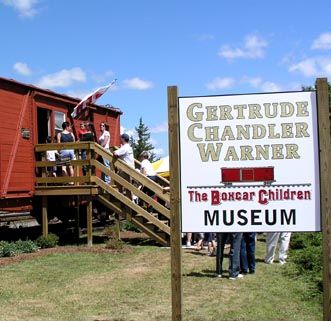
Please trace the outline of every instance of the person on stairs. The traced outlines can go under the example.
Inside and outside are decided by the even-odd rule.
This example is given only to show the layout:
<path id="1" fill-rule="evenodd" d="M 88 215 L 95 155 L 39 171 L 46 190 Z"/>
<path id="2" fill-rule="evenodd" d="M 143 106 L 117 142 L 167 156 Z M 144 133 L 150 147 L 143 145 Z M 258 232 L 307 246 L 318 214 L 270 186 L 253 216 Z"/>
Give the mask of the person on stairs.
<path id="1" fill-rule="evenodd" d="M 100 124 L 100 130 L 101 134 L 98 139 L 98 143 L 107 151 L 109 152 L 110 142 L 110 140 L 109 125 L 103 122 L 101 123 Z M 110 184 L 110 177 L 104 173 L 102 171 L 101 176 L 102 174 L 102 179 L 105 183 Z M 110 169 L 110 162 L 108 159 L 104 158 L 103 159 L 103 164 L 108 168 L 106 169 Z"/>
<path id="2" fill-rule="evenodd" d="M 122 160 L 127 164 L 134 169 L 135 167 L 134 159 L 133 154 L 133 150 L 129 143 L 130 138 L 128 134 L 125 133 L 120 136 L 121 142 L 121 147 L 115 151 L 114 152 L 114 156 Z M 127 181 L 131 183 L 130 176 L 130 175 L 125 172 L 121 170 L 118 174 Z M 132 194 L 127 188 L 125 193 L 128 198 L 132 199 Z M 123 192 L 123 188 L 118 183 L 118 185 L 120 192 Z"/>
<path id="3" fill-rule="evenodd" d="M 140 155 L 141 166 L 140 171 L 142 174 L 146 176 L 153 181 L 156 182 L 157 178 L 156 174 L 150 161 L 149 160 L 149 154 L 147 151 L 143 151 Z M 142 190 L 142 191 L 150 197 L 154 197 L 154 192 L 145 186 L 144 186 Z M 147 210 L 148 212 L 152 212 L 154 211 L 152 206 L 148 205 L 147 206 Z"/>

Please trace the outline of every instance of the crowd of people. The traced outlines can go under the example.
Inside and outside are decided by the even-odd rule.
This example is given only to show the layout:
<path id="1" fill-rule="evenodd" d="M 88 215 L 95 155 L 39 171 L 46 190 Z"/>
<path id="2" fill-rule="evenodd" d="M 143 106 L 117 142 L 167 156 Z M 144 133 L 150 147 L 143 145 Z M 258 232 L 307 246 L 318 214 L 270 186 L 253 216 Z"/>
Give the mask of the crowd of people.
<path id="1" fill-rule="evenodd" d="M 186 248 L 194 248 L 201 251 L 206 245 L 208 252 L 208 256 L 217 256 L 217 273 L 220 278 L 223 274 L 223 261 L 225 248 L 229 248 L 229 279 L 234 280 L 241 278 L 246 274 L 254 274 L 256 270 L 255 248 L 257 233 L 244 232 L 246 233 L 186 233 Z M 275 255 L 277 246 L 279 242 L 278 262 L 285 265 L 290 241 L 291 233 L 270 232 L 266 234 L 266 253 L 264 262 L 271 265 L 275 260 Z M 108 124 L 102 122 L 100 125 L 100 134 L 96 138 L 93 124 L 89 122 L 81 122 L 77 135 L 78 140 L 84 142 L 98 142 L 106 151 L 110 150 L 111 137 Z M 121 147 L 113 152 L 114 157 L 121 159 L 132 168 L 136 168 L 133 155 L 133 150 L 129 142 L 129 135 L 124 133 L 120 136 L 121 140 Z M 139 171 L 153 181 L 156 181 L 156 174 L 149 160 L 149 152 L 145 151 L 140 154 L 141 167 Z M 46 157 L 50 162 L 58 159 L 76 160 L 74 149 L 62 149 L 59 151 L 47 151 Z M 69 122 L 63 122 L 62 127 L 62 131 L 57 134 L 55 142 L 60 143 L 75 142 L 76 140 L 71 128 Z M 62 174 L 68 176 L 74 176 L 73 168 L 69 161 L 69 165 L 62 165 Z M 119 191 L 123 193 L 128 197 L 134 199 L 130 191 L 119 185 Z M 124 171 L 118 171 L 118 174 L 127 181 L 131 181 L 128 173 Z M 102 180 L 109 185 L 111 181 L 109 176 L 102 172 Z M 105 167 L 110 168 L 110 161 L 104 157 L 101 161 Z M 56 166 L 48 169 L 51 176 L 57 176 Z M 154 193 L 144 186 L 143 191 L 148 195 L 152 197 Z M 87 158 L 86 150 L 82 150 L 80 156 L 83 161 Z M 147 210 L 152 213 L 154 210 L 151 206 L 147 205 Z M 83 175 L 87 174 L 87 167 L 83 165 Z M 51 137 L 47 137 L 46 142 L 51 143 L 53 142 Z"/>
<path id="2" fill-rule="evenodd" d="M 66 143 L 78 141 L 85 142 L 96 142 L 102 146 L 106 151 L 110 151 L 111 136 L 109 130 L 109 125 L 105 122 L 100 123 L 100 134 L 96 137 L 94 126 L 92 122 L 81 122 L 79 130 L 77 132 L 77 138 L 76 138 L 68 121 L 62 122 L 62 131 L 58 132 L 55 138 L 47 136 L 46 143 Z M 126 134 L 121 134 L 121 147 L 114 152 L 114 156 L 120 158 L 134 168 L 133 148 L 129 145 L 129 136 Z M 49 161 L 54 161 L 59 160 L 59 163 L 66 163 L 76 159 L 75 151 L 72 149 L 62 149 L 58 151 L 57 150 L 47 151 L 46 158 Z M 61 170 L 63 176 L 74 176 L 73 166 L 71 165 L 62 165 Z M 48 169 L 50 176 L 57 176 L 57 169 L 55 165 L 54 167 Z M 86 150 L 82 150 L 79 157 L 83 160 L 86 160 L 87 156 Z M 102 178 L 106 183 L 110 184 L 110 178 L 104 173 L 102 173 Z M 104 158 L 102 160 L 103 165 L 108 168 L 110 167 L 110 163 L 108 159 Z M 86 175 L 87 167 L 83 166 L 83 175 Z"/>
<path id="3" fill-rule="evenodd" d="M 242 233 L 186 233 L 186 244 L 185 248 L 192 248 L 200 251 L 205 246 L 207 247 L 208 255 L 217 257 L 216 272 L 219 277 L 223 277 L 223 266 L 224 252 L 225 248 L 229 248 L 229 266 L 228 271 L 230 280 L 234 280 L 242 278 L 247 274 L 255 274 L 256 269 L 255 250 L 255 246 L 258 233 L 248 232 Z M 291 236 L 291 232 L 268 232 L 266 235 L 266 251 L 264 263 L 271 264 L 275 262 L 275 259 L 277 247 L 279 244 L 278 255 L 278 262 L 282 265 L 286 263 L 287 255 Z"/>
<path id="4" fill-rule="evenodd" d="M 109 152 L 111 144 L 111 137 L 108 124 L 104 122 L 100 122 L 100 132 L 98 136 L 96 135 L 93 123 L 89 122 L 81 122 L 79 129 L 76 134 L 77 140 L 74 134 L 71 126 L 69 122 L 66 121 L 62 123 L 62 131 L 57 134 L 54 140 L 49 135 L 46 139 L 46 143 L 65 143 L 78 141 L 85 142 L 96 142 Z M 75 151 L 72 149 L 60 149 L 59 151 L 55 150 L 46 151 L 46 159 L 53 162 L 58 160 L 58 164 L 61 164 L 61 175 L 66 176 L 74 176 L 74 171 L 70 161 L 76 159 Z M 133 154 L 133 150 L 129 142 L 130 138 L 128 134 L 124 133 L 120 135 L 121 145 L 118 149 L 113 152 L 113 157 L 120 159 L 132 168 L 135 168 L 135 163 Z M 140 155 L 141 165 L 140 172 L 155 182 L 156 179 L 156 174 L 149 160 L 149 153 L 145 151 Z M 56 177 L 59 173 L 58 166 L 48 167 L 48 175 Z M 102 180 L 107 184 L 111 184 L 111 180 L 106 171 L 102 171 L 101 176 Z M 98 159 L 106 168 L 110 169 L 110 162 L 107 158 L 99 156 Z M 131 182 L 129 174 L 124 171 L 118 170 L 117 174 L 126 180 Z M 130 198 L 134 197 L 129 190 L 125 189 L 120 185 L 118 184 L 119 191 L 125 194 Z M 79 157 L 83 160 L 87 160 L 87 151 L 82 149 Z M 83 175 L 86 175 L 89 167 L 85 165 L 82 168 Z M 152 196 L 152 192 L 145 188 L 142 190 L 147 193 L 147 195 Z"/>

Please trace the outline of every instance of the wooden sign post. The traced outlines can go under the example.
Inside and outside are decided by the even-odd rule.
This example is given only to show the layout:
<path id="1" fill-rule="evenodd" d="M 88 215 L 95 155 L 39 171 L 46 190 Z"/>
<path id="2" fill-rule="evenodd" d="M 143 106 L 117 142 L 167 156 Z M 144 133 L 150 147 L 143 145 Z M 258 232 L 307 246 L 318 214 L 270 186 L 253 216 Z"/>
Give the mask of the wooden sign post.
<path id="1" fill-rule="evenodd" d="M 328 83 L 326 78 L 318 78 L 316 82 L 318 113 L 319 134 L 320 156 L 320 174 L 321 196 L 322 229 L 323 237 L 323 321 L 331 321 L 331 260 L 331 172 L 330 174 L 331 166 L 331 156 L 330 125 L 329 114 Z"/>
<path id="2" fill-rule="evenodd" d="M 170 176 L 171 174 L 170 183 L 170 200 L 171 222 L 171 236 L 170 240 L 171 246 L 171 276 L 172 298 L 172 321 L 182 321 L 182 272 L 181 233 L 180 204 L 180 192 L 179 188 L 180 184 L 179 159 L 179 133 L 178 110 L 178 95 L 176 86 L 170 86 L 168 89 L 168 115 L 169 137 Z"/>

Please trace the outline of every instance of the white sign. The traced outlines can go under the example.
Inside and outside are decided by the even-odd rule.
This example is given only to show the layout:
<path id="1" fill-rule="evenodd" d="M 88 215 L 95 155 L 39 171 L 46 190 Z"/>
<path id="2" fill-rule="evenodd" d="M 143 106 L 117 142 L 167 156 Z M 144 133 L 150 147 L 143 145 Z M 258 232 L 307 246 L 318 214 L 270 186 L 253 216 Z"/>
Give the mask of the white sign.
<path id="1" fill-rule="evenodd" d="M 309 231 L 320 231 L 319 156 L 316 99 L 316 92 L 289 92 L 283 93 L 218 96 L 194 97 L 179 97 L 181 196 L 182 232 L 232 232 Z"/>

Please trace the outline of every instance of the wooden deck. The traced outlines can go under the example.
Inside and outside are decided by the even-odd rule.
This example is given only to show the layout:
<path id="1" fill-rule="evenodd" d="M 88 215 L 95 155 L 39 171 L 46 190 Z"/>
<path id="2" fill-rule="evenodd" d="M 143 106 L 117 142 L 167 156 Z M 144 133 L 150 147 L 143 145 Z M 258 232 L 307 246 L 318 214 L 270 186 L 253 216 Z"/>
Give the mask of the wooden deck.
<path id="1" fill-rule="evenodd" d="M 162 177 L 158 177 L 158 182 L 154 182 L 122 161 L 116 158 L 109 152 L 96 143 L 69 143 L 65 144 L 41 144 L 36 146 L 36 157 L 41 160 L 36 162 L 36 172 L 40 174 L 36 178 L 35 195 L 42 198 L 43 235 L 48 235 L 48 197 L 76 197 L 79 204 L 79 197 L 83 197 L 87 205 L 87 232 L 88 245 L 92 246 L 92 202 L 99 202 L 117 215 L 127 219 L 152 238 L 162 245 L 169 246 L 170 238 L 170 210 L 166 206 L 170 201 L 170 196 L 164 187 L 169 187 L 169 182 Z M 45 154 L 46 150 L 60 150 L 63 149 L 75 149 L 76 159 L 67 164 L 74 167 L 74 177 L 58 177 L 48 176 L 47 168 L 58 165 L 56 162 L 45 161 Z M 134 203 L 127 195 L 135 195 L 141 199 L 144 207 Z M 148 187 L 157 197 L 158 201 L 143 192 L 142 186 Z M 100 157 L 110 161 L 111 165 L 109 169 L 99 161 Z M 111 184 L 105 183 L 101 178 L 102 173 L 110 177 Z M 86 151 L 87 159 L 83 161 L 80 157 L 82 149 Z M 124 179 L 118 172 L 123 172 L 130 176 L 129 180 Z M 88 170 L 84 177 L 81 170 L 84 165 Z M 150 213 L 147 208 L 154 208 L 157 213 Z M 136 167 L 140 168 L 140 163 L 136 160 Z M 126 195 L 122 194 L 123 189 L 127 191 Z"/>

